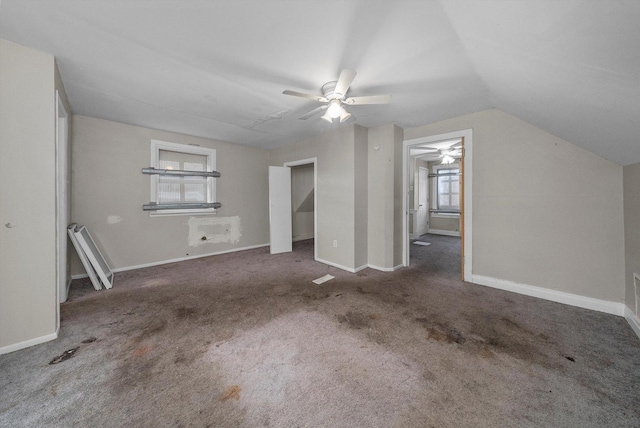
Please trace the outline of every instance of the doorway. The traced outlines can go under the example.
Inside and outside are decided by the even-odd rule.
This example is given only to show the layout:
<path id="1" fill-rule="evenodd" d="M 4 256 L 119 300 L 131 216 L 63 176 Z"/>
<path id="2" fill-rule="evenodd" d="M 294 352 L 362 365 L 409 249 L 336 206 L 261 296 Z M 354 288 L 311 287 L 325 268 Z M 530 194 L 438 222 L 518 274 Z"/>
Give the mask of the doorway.
<path id="1" fill-rule="evenodd" d="M 270 167 L 270 178 L 269 182 L 270 194 L 270 229 L 271 253 L 273 254 L 292 251 L 298 249 L 313 247 L 313 259 L 317 260 L 317 158 L 311 158 L 284 163 L 283 167 Z"/>
<path id="2" fill-rule="evenodd" d="M 403 266 L 412 265 L 411 256 L 412 250 L 423 257 L 432 258 L 433 264 L 454 272 L 459 272 L 462 279 L 470 280 L 472 272 L 472 236 L 471 229 L 472 207 L 471 202 L 472 129 L 403 141 L 403 210 L 405 217 L 403 224 Z M 456 260 L 459 265 L 451 269 L 451 260 Z M 421 215 L 426 215 L 428 219 L 419 221 Z M 426 171 L 428 179 L 426 186 L 424 176 Z M 429 245 L 437 243 L 438 249 Z M 426 222 L 427 228 L 426 234 L 423 226 Z"/>

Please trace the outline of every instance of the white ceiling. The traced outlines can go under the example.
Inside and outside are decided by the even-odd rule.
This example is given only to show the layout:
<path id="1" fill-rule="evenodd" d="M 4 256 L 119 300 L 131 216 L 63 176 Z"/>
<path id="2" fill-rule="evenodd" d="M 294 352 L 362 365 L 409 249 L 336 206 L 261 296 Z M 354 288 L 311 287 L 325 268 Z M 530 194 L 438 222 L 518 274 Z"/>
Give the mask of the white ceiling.
<path id="1" fill-rule="evenodd" d="M 500 109 L 623 166 L 640 161 L 640 1 L 601 0 L 439 1 L 299 1 L 93 0 L 2 0 L 0 4 L 0 37 L 55 55 L 74 113 L 264 148 L 271 148 L 337 127 L 316 117 L 300 121 L 298 117 L 318 106 L 314 101 L 282 95 L 284 88 L 321 95 L 321 85 L 336 78 L 343 67 L 358 71 L 349 96 L 392 94 L 391 105 L 348 107 L 358 123 L 367 127 L 390 123 L 409 128 L 489 108 Z"/>

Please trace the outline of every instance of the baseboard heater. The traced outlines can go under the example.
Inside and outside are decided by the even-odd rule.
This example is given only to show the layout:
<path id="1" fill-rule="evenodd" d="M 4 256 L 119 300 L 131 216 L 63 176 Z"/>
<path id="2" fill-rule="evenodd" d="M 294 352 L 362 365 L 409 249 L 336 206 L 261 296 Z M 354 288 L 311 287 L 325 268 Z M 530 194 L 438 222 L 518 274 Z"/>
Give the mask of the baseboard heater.
<path id="1" fill-rule="evenodd" d="M 112 288 L 114 280 L 114 274 L 109 267 L 104 257 L 96 245 L 87 228 L 72 222 L 68 227 L 68 234 L 95 289 L 100 291 L 103 286 L 107 289 Z"/>

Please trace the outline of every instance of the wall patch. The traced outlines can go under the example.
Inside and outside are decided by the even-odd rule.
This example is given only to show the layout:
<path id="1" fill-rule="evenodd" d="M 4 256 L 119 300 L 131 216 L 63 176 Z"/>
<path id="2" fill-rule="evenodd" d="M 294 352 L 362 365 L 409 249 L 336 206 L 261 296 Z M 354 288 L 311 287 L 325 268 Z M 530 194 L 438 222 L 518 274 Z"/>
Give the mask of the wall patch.
<path id="1" fill-rule="evenodd" d="M 189 246 L 194 247 L 211 244 L 224 243 L 236 244 L 240 241 L 241 233 L 241 224 L 239 215 L 231 217 L 191 217 L 188 222 L 189 230 L 189 234 L 188 238 Z"/>
<path id="2" fill-rule="evenodd" d="M 115 215 L 111 215 L 107 217 L 107 223 L 110 224 L 115 224 L 119 223 L 123 220 L 121 216 Z"/>

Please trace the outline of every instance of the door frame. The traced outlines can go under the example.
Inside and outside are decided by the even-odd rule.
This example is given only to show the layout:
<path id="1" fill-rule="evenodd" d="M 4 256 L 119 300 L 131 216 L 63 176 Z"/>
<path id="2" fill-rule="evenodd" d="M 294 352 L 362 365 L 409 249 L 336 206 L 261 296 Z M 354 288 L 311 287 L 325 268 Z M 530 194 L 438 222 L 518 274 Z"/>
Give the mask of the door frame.
<path id="1" fill-rule="evenodd" d="M 404 218 L 402 223 L 403 227 L 403 266 L 407 267 L 411 264 L 409 259 L 410 251 L 410 241 L 408 224 L 409 220 L 409 175 L 410 150 L 411 146 L 458 138 L 463 138 L 463 157 L 461 161 L 462 169 L 462 190 L 463 194 L 461 215 L 463 218 L 461 230 L 462 248 L 462 280 L 472 280 L 472 257 L 473 253 L 472 238 L 472 161 L 473 135 L 472 128 L 448 133 L 410 139 L 403 141 L 403 198 L 402 196 Z"/>
<path id="2" fill-rule="evenodd" d="M 314 182 L 314 260 L 318 260 L 318 244 L 317 246 L 318 238 L 318 226 L 317 217 L 318 207 L 317 200 L 318 194 L 317 181 L 317 157 L 310 158 L 299 160 L 287 162 L 284 163 L 283 166 L 288 167 L 292 167 L 313 164 L 314 168 L 313 176 Z M 291 193 L 291 189 L 289 189 L 289 193 Z"/>
<path id="3" fill-rule="evenodd" d="M 68 272 L 67 270 L 68 238 L 67 234 L 68 214 L 68 158 L 69 136 L 69 116 L 58 91 L 56 89 L 56 130 L 55 139 L 56 161 L 56 258 L 57 265 L 56 270 L 56 304 L 57 308 L 56 313 L 56 325 L 58 329 L 60 325 L 60 311 L 59 307 L 60 303 L 66 301 L 68 296 L 67 281 Z"/>
<path id="4" fill-rule="evenodd" d="M 426 233 L 428 233 L 430 226 L 430 218 L 429 214 L 430 206 L 431 201 L 429 196 L 430 190 L 428 175 L 429 175 L 429 169 L 418 165 L 416 177 L 418 177 L 418 208 L 416 211 L 416 215 L 420 210 L 420 203 L 419 205 L 420 197 L 420 192 L 424 191 L 421 183 L 420 182 L 420 174 L 421 170 L 424 170 L 426 174 L 426 183 L 424 187 L 426 188 L 426 194 L 425 201 L 426 207 L 424 208 L 426 211 Z M 414 235 L 417 235 L 415 239 L 418 239 L 422 234 L 420 233 L 422 229 L 420 229 L 419 220 L 419 216 L 418 216 L 418 221 L 415 222 L 417 231 L 414 229 Z M 415 180 L 414 185 L 415 187 Z"/>

